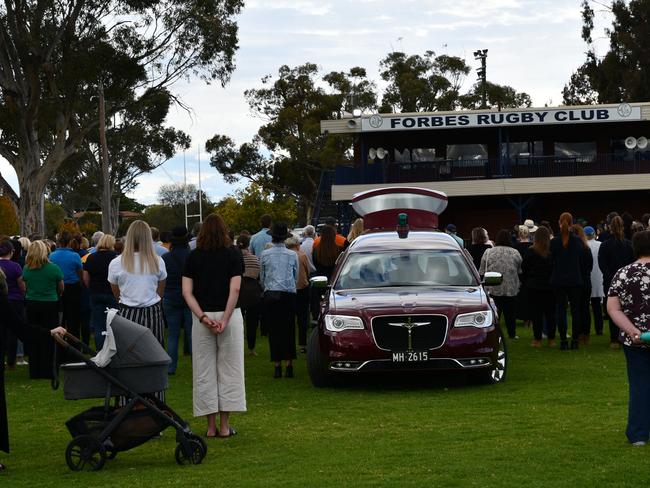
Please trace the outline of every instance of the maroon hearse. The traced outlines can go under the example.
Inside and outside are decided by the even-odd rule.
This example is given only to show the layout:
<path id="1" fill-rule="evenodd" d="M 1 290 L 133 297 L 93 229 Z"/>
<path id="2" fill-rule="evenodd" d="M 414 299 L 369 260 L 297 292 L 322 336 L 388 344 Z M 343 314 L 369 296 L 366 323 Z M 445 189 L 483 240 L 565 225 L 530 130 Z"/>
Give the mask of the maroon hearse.
<path id="1" fill-rule="evenodd" d="M 308 347 L 308 369 L 312 383 L 317 387 L 332 385 L 333 381 L 355 373 L 409 370 L 434 371 L 470 371 L 485 382 L 496 383 L 505 380 L 507 364 L 507 349 L 499 327 L 495 307 L 483 287 L 501 283 L 501 274 L 489 272 L 482 283 L 470 257 L 450 235 L 436 231 L 438 214 L 446 208 L 447 198 L 443 193 L 417 188 L 389 188 L 357 194 L 353 201 L 353 207 L 363 218 L 367 232 L 356 239 L 340 257 L 330 283 L 323 277 L 312 278 L 312 287 L 326 287 L 317 326 L 310 336 Z"/>

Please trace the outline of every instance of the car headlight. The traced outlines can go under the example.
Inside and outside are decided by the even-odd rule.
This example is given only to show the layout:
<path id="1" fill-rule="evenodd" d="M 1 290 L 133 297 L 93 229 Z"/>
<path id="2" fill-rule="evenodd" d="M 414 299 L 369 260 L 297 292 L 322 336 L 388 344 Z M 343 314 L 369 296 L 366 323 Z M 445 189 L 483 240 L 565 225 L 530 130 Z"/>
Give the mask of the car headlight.
<path id="1" fill-rule="evenodd" d="M 327 330 L 334 332 L 350 329 L 364 329 L 363 321 L 359 317 L 338 315 L 325 315 L 325 326 Z"/>
<path id="2" fill-rule="evenodd" d="M 493 315 L 492 311 L 486 310 L 488 311 L 481 311 L 463 314 L 457 316 L 455 322 L 455 327 L 468 327 L 485 328 L 490 327 L 493 323 Z"/>

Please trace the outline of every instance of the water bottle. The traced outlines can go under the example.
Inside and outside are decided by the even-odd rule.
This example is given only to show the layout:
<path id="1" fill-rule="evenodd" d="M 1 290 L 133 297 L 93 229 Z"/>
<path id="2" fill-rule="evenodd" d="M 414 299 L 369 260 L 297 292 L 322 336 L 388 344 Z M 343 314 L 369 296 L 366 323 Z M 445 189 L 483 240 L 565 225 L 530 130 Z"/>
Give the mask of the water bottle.
<path id="1" fill-rule="evenodd" d="M 643 332 L 642 334 L 641 332 L 640 339 L 644 342 L 650 342 L 650 332 Z"/>

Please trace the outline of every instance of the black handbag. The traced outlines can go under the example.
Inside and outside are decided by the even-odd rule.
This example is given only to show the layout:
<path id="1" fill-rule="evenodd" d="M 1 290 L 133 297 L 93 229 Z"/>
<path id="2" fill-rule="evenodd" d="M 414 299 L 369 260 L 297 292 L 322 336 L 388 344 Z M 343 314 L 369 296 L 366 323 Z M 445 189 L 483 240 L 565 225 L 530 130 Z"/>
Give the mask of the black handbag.
<path id="1" fill-rule="evenodd" d="M 241 283 L 238 304 L 239 308 L 245 309 L 257 307 L 261 303 L 262 297 L 262 290 L 261 286 L 257 280 L 249 277 L 243 277 Z"/>

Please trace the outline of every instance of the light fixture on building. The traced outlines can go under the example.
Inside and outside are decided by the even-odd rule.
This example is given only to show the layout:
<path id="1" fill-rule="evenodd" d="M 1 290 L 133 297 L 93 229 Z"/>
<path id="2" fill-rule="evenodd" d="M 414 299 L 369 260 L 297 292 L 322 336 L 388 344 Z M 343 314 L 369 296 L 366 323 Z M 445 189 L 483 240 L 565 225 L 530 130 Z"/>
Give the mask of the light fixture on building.
<path id="1" fill-rule="evenodd" d="M 371 161 L 372 160 L 376 159 L 377 155 L 377 150 L 374 148 L 370 148 L 368 152 L 368 157 Z"/>
<path id="2" fill-rule="evenodd" d="M 642 150 L 647 148 L 648 144 L 648 140 L 646 137 L 642 136 L 637 139 L 637 147 Z"/>
<path id="3" fill-rule="evenodd" d="M 387 153 L 388 152 L 384 149 L 380 147 L 381 148 L 377 148 L 376 153 L 377 158 L 379 159 L 383 159 L 386 157 Z"/>
<path id="4" fill-rule="evenodd" d="M 347 126 L 349 129 L 353 129 L 356 128 L 357 124 L 356 120 L 352 119 L 349 119 L 347 122 Z"/>
<path id="5" fill-rule="evenodd" d="M 625 139 L 625 147 L 630 150 L 635 149 L 637 146 L 638 141 L 637 141 L 636 137 L 630 136 Z"/>

